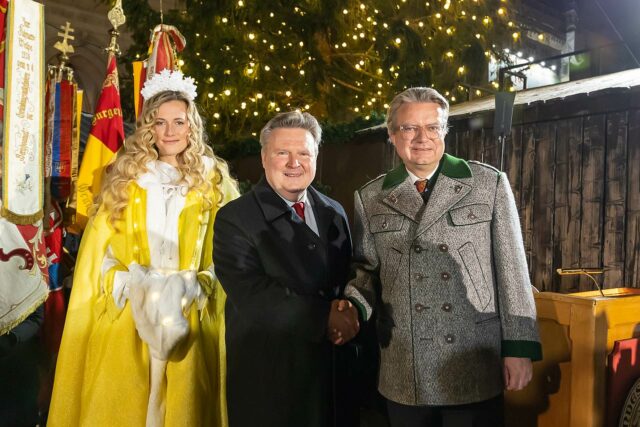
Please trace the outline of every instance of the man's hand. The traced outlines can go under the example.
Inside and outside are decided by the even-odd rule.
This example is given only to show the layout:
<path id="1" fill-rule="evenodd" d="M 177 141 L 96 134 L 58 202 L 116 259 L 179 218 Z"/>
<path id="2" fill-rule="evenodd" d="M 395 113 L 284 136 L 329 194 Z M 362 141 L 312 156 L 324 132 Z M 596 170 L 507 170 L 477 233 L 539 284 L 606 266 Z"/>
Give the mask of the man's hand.
<path id="1" fill-rule="evenodd" d="M 532 363 L 529 358 L 507 357 L 503 357 L 503 370 L 505 389 L 509 391 L 515 391 L 522 390 L 529 383 L 532 378 Z"/>
<path id="2" fill-rule="evenodd" d="M 328 338 L 334 345 L 341 345 L 352 339 L 359 332 L 359 326 L 357 309 L 347 300 L 332 300 L 331 309 L 329 315 L 327 333 Z"/>

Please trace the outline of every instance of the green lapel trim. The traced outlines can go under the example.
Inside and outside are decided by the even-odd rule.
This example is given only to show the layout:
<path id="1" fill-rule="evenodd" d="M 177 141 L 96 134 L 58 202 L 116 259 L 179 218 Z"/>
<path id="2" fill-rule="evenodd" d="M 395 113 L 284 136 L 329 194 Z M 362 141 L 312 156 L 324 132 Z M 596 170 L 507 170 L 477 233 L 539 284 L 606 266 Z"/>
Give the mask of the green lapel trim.
<path id="1" fill-rule="evenodd" d="M 472 174 L 468 163 L 464 160 L 445 153 L 442 160 L 440 173 L 441 173 L 450 178 L 471 178 Z M 401 164 L 387 173 L 383 182 L 382 189 L 385 190 L 396 186 L 403 182 L 407 178 L 408 174 L 403 162 Z"/>
<path id="2" fill-rule="evenodd" d="M 443 163 L 441 173 L 451 178 L 471 178 L 472 175 L 471 170 L 468 164 L 465 160 L 455 157 L 445 153 L 443 159 Z"/>

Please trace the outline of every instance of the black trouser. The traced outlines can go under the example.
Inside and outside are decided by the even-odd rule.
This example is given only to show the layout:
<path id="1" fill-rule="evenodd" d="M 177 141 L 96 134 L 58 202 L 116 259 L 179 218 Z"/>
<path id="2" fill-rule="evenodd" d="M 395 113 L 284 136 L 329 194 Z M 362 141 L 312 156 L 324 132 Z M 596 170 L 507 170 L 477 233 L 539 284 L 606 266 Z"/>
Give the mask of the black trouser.
<path id="1" fill-rule="evenodd" d="M 488 400 L 468 404 L 449 406 L 413 406 L 400 404 L 387 399 L 388 416 L 392 427 L 504 427 L 503 404 L 503 394 L 496 397 Z"/>

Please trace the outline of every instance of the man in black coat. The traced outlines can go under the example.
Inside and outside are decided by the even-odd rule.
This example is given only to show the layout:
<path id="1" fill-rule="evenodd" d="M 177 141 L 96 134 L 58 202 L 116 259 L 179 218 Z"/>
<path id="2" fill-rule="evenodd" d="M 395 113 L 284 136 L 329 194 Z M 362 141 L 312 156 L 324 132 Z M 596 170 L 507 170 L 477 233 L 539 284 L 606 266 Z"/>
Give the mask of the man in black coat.
<path id="1" fill-rule="evenodd" d="M 310 186 L 315 174 L 321 128 L 311 114 L 295 111 L 276 115 L 263 129 L 260 136 L 265 177 L 248 193 L 220 209 L 214 225 L 214 262 L 216 274 L 226 292 L 227 398 L 230 427 L 277 426 L 327 427 L 337 424 L 333 357 L 333 344 L 344 344 L 358 332 L 357 310 L 347 301 L 339 299 L 348 278 L 351 244 L 346 216 L 342 207 Z"/>

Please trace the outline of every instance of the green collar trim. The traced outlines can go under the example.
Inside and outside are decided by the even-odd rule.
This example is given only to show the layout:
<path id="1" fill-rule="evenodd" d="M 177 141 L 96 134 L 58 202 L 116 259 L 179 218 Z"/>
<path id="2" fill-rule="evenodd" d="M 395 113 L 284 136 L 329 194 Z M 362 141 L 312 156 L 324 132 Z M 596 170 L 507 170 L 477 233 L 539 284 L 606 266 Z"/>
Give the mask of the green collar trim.
<path id="1" fill-rule="evenodd" d="M 441 172 L 445 175 L 449 177 L 458 179 L 463 178 L 471 178 L 472 176 L 471 170 L 468 163 L 464 160 L 450 155 L 445 153 L 443 158 L 443 162 Z"/>
<path id="2" fill-rule="evenodd" d="M 441 173 L 448 177 L 457 179 L 464 178 L 471 178 L 472 174 L 468 163 L 464 160 L 445 153 L 441 162 Z M 383 182 L 382 189 L 388 189 L 397 186 L 407 178 L 408 174 L 403 162 L 401 164 L 387 173 Z"/>

